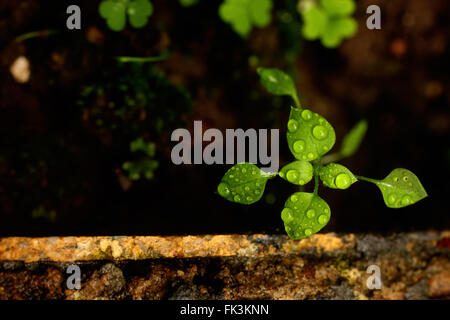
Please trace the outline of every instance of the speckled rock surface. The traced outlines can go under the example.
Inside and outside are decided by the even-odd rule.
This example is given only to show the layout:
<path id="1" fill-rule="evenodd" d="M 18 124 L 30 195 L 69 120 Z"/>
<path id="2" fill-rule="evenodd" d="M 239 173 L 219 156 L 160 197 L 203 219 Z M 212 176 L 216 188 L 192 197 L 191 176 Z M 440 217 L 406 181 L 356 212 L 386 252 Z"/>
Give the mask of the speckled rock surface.
<path id="1" fill-rule="evenodd" d="M 0 299 L 246 299 L 450 299 L 450 231 L 394 234 L 390 236 L 343 234 L 320 234 L 301 241 L 292 241 L 283 235 L 231 235 L 172 237 L 98 237 L 6 238 L 0 239 Z M 70 264 L 77 264 L 81 270 L 81 289 L 68 289 L 66 282 L 70 274 L 65 273 Z M 369 289 L 366 284 L 369 275 L 366 271 L 370 265 L 379 265 L 382 284 L 381 289 Z"/>

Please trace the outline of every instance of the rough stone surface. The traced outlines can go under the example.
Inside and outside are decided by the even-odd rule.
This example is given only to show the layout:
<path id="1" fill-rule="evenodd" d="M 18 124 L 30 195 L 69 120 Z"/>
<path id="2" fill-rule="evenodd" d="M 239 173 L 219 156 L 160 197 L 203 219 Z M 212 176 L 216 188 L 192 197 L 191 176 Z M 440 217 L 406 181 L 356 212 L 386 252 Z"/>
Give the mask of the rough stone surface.
<path id="1" fill-rule="evenodd" d="M 450 252 L 449 243 L 450 231 L 396 234 L 389 236 L 343 234 L 320 234 L 304 240 L 292 241 L 281 235 L 237 235 L 170 237 L 86 237 L 54 238 L 0 238 L 0 299 L 237 299 L 450 299 Z M 81 290 L 69 290 L 66 285 L 67 267 L 74 262 L 81 268 Z M 366 282 L 370 274 L 366 273 L 368 266 L 374 264 L 380 266 L 382 285 L 381 289 L 368 289 Z"/>

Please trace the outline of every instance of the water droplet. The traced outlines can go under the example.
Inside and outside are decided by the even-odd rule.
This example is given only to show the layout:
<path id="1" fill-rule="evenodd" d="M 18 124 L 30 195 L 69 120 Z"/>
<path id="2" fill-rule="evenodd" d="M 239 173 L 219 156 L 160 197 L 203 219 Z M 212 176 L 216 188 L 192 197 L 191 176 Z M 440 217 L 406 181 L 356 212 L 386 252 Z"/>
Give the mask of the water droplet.
<path id="1" fill-rule="evenodd" d="M 394 182 L 398 182 L 399 178 L 397 177 L 393 177 L 393 180 Z"/>
<path id="2" fill-rule="evenodd" d="M 412 203 L 412 200 L 410 196 L 406 195 L 402 198 L 401 203 L 404 206 L 408 205 Z"/>
<path id="3" fill-rule="evenodd" d="M 315 139 L 322 140 L 326 138 L 328 134 L 328 130 L 323 126 L 322 125 L 318 125 L 314 127 L 312 132 Z"/>
<path id="4" fill-rule="evenodd" d="M 236 177 L 235 182 L 239 183 L 237 182 L 241 181 L 237 178 Z"/>
<path id="5" fill-rule="evenodd" d="M 244 168 L 243 167 L 241 171 L 243 172 L 241 173 L 246 173 L 247 170 Z"/>
<path id="6" fill-rule="evenodd" d="M 297 202 L 298 200 L 298 196 L 294 194 L 294 195 L 291 196 L 290 199 L 292 202 Z"/>
<path id="7" fill-rule="evenodd" d="M 252 173 L 252 175 L 256 175 L 256 170 L 253 170 Z"/>
<path id="8" fill-rule="evenodd" d="M 246 185 L 244 189 L 246 190 L 244 191 L 249 191 L 251 189 L 247 186 Z"/>
<path id="9" fill-rule="evenodd" d="M 231 175 L 229 176 L 231 180 L 232 179 L 234 178 L 234 175 Z"/>
<path id="10" fill-rule="evenodd" d="M 408 177 L 406 176 L 404 176 L 403 179 L 405 182 L 408 181 Z"/>
<path id="11" fill-rule="evenodd" d="M 307 157 L 309 158 L 307 159 L 311 159 L 311 160 L 315 158 L 315 155 L 312 153 L 308 153 Z"/>
<path id="12" fill-rule="evenodd" d="M 252 198 L 248 196 L 246 199 L 248 202 L 252 201 Z"/>
<path id="13" fill-rule="evenodd" d="M 235 200 L 233 201 L 239 202 L 241 199 L 239 195 L 235 195 L 233 199 Z"/>
<path id="14" fill-rule="evenodd" d="M 302 152 L 305 148 L 305 141 L 301 140 L 298 140 L 294 142 L 293 146 L 294 152 L 298 153 Z"/>
<path id="15" fill-rule="evenodd" d="M 389 204 L 394 204 L 396 202 L 397 198 L 398 197 L 394 194 L 391 194 L 389 195 L 387 200 Z"/>
<path id="16" fill-rule="evenodd" d="M 296 182 L 298 178 L 298 174 L 297 170 L 290 170 L 286 173 L 286 177 L 289 182 L 294 183 Z"/>
<path id="17" fill-rule="evenodd" d="M 322 147 L 323 151 L 328 151 L 328 146 L 324 146 Z"/>
<path id="18" fill-rule="evenodd" d="M 318 218 L 318 223 L 323 225 L 328 221 L 328 217 L 325 215 L 320 215 Z"/>
<path id="19" fill-rule="evenodd" d="M 256 187 L 259 187 L 260 185 L 259 181 L 258 183 L 257 181 L 255 184 Z"/>
<path id="20" fill-rule="evenodd" d="M 306 121 L 310 120 L 312 117 L 312 112 L 309 110 L 303 110 L 301 114 L 302 118 Z"/>
<path id="21" fill-rule="evenodd" d="M 303 155 L 302 158 L 304 160 L 308 159 L 307 158 L 306 155 Z"/>
<path id="22" fill-rule="evenodd" d="M 304 185 L 305 183 L 306 182 L 302 179 L 301 178 L 298 182 L 300 185 Z"/>
<path id="23" fill-rule="evenodd" d="M 284 178 L 284 172 L 279 172 L 279 176 L 283 178 Z"/>
<path id="24" fill-rule="evenodd" d="M 224 197 L 230 194 L 230 190 L 228 185 L 225 183 L 221 182 L 218 186 L 218 192 L 220 195 Z"/>
<path id="25" fill-rule="evenodd" d="M 348 188 L 351 184 L 351 179 L 349 175 L 345 173 L 341 173 L 337 175 L 335 179 L 335 185 L 340 189 L 344 189 Z"/>
<path id="26" fill-rule="evenodd" d="M 312 234 L 312 230 L 308 228 L 308 230 L 307 228 L 304 232 L 306 236 L 310 236 Z"/>
<path id="27" fill-rule="evenodd" d="M 288 126 L 288 131 L 293 132 L 295 132 L 298 128 L 298 123 L 295 119 L 291 119 L 288 121 L 287 128 Z"/>
<path id="28" fill-rule="evenodd" d="M 324 211 L 327 215 L 329 213 L 329 209 L 327 208 L 325 208 Z"/>
<path id="29" fill-rule="evenodd" d="M 315 213 L 314 209 L 309 209 L 306 213 L 307 217 L 311 219 L 312 218 L 314 218 L 315 214 Z"/>
<path id="30" fill-rule="evenodd" d="M 281 213 L 281 217 L 284 222 L 288 223 L 292 221 L 293 221 L 294 217 L 293 215 L 293 211 L 289 208 L 284 208 Z"/>
<path id="31" fill-rule="evenodd" d="M 414 185 L 410 182 L 409 184 L 408 182 L 408 186 L 411 187 Z"/>
<path id="32" fill-rule="evenodd" d="M 300 232 L 298 231 L 297 230 L 294 234 L 294 236 L 298 238 L 302 236 Z"/>
<path id="33" fill-rule="evenodd" d="M 261 192 L 259 190 L 255 190 L 254 193 L 256 195 L 257 195 Z"/>

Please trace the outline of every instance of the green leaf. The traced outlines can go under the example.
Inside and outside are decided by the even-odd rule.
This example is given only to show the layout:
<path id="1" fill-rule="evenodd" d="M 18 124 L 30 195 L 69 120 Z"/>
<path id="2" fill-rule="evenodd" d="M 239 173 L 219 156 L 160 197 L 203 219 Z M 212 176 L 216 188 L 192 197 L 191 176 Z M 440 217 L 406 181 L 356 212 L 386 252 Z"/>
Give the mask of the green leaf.
<path id="1" fill-rule="evenodd" d="M 114 31 L 120 31 L 124 29 L 126 22 L 126 9 L 124 4 L 120 2 L 116 2 L 112 8 L 112 12 L 110 14 L 107 18 L 107 24 L 110 29 Z"/>
<path id="2" fill-rule="evenodd" d="M 318 7 L 310 7 L 310 8 L 302 12 L 302 16 L 304 23 L 302 28 L 302 32 L 304 37 L 309 40 L 314 40 L 319 38 L 324 32 L 328 23 L 328 17 L 325 11 Z"/>
<path id="3" fill-rule="evenodd" d="M 257 202 L 263 195 L 266 183 L 268 179 L 273 177 L 277 174 L 270 174 L 266 173 L 253 164 L 249 163 L 241 163 L 235 165 L 226 172 L 217 188 L 218 194 L 230 201 L 243 204 L 251 204 Z"/>
<path id="4" fill-rule="evenodd" d="M 324 185 L 327 187 L 335 189 L 346 189 L 358 180 L 356 178 L 350 170 L 344 166 L 339 164 L 331 163 L 326 166 L 320 169 L 319 175 Z"/>
<path id="5" fill-rule="evenodd" d="M 179 3 L 184 7 L 189 7 L 194 5 L 198 3 L 200 1 L 198 0 L 179 0 Z"/>
<path id="6" fill-rule="evenodd" d="M 287 126 L 287 140 L 289 148 L 296 159 L 310 161 L 314 160 L 328 152 L 333 146 L 335 142 L 335 132 L 332 126 L 328 122 L 327 120 L 318 114 L 306 109 L 292 108 Z"/>
<path id="7" fill-rule="evenodd" d="M 331 27 L 336 29 L 339 35 L 346 38 L 351 37 L 356 33 L 358 27 L 356 21 L 352 18 L 341 18 L 332 22 L 332 23 Z"/>
<path id="8" fill-rule="evenodd" d="M 130 16 L 134 14 L 148 17 L 152 15 L 153 13 L 153 7 L 152 3 L 148 0 L 137 0 L 130 2 L 128 6 L 128 12 Z"/>
<path id="9" fill-rule="evenodd" d="M 304 185 L 308 183 L 312 179 L 313 175 L 313 168 L 310 162 L 302 160 L 296 160 L 286 165 L 282 168 L 278 174 L 282 178 L 291 183 L 298 185 Z"/>
<path id="10" fill-rule="evenodd" d="M 385 204 L 391 208 L 401 208 L 415 203 L 428 196 L 424 188 L 416 175 L 407 169 L 397 168 L 392 171 L 387 177 L 380 181 L 378 180 L 373 181 L 378 187 L 382 193 Z"/>
<path id="11" fill-rule="evenodd" d="M 351 156 L 356 153 L 367 131 L 368 125 L 366 120 L 361 120 L 350 130 L 344 138 L 341 147 L 340 152 L 342 156 L 347 157 Z"/>
<path id="12" fill-rule="evenodd" d="M 272 94 L 279 95 L 290 95 L 298 107 L 300 104 L 296 88 L 294 82 L 290 76 L 284 72 L 278 69 L 274 68 L 258 68 L 257 72 L 260 78 L 261 83 L 268 92 Z"/>
<path id="13" fill-rule="evenodd" d="M 99 13 L 101 17 L 105 19 L 109 17 L 110 15 L 114 14 L 114 8 L 115 4 L 113 1 L 107 0 L 106 1 L 102 1 L 99 6 Z"/>
<path id="14" fill-rule="evenodd" d="M 135 28 L 140 28 L 144 27 L 147 23 L 148 21 L 148 17 L 144 15 L 136 14 L 134 14 L 129 16 L 129 20 L 132 27 L 133 26 Z"/>
<path id="15" fill-rule="evenodd" d="M 356 8 L 356 6 L 353 0 L 321 0 L 321 4 L 324 9 L 331 15 L 336 15 L 340 16 L 349 15 L 353 14 Z"/>
<path id="16" fill-rule="evenodd" d="M 298 192 L 291 195 L 284 205 L 284 208 L 281 213 L 281 217 L 284 223 L 286 232 L 291 239 L 301 239 L 306 238 L 318 232 L 327 224 L 330 219 L 330 209 L 327 203 L 322 198 L 312 193 Z"/>
<path id="17" fill-rule="evenodd" d="M 262 27 L 270 24 L 271 16 L 272 0 L 224 0 L 219 8 L 219 15 L 221 19 L 231 25 L 234 31 L 243 37 L 247 37 L 253 26 Z"/>

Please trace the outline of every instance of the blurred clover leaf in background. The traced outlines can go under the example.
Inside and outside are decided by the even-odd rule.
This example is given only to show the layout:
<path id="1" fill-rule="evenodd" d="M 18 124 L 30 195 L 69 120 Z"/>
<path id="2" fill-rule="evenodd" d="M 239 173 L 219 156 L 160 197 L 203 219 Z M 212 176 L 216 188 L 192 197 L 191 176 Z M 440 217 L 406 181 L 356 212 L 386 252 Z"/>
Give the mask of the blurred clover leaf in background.
<path id="1" fill-rule="evenodd" d="M 219 14 L 222 20 L 230 24 L 235 32 L 244 38 L 248 36 L 254 26 L 257 27 L 264 27 L 270 24 L 271 18 L 272 0 L 226 0 L 219 6 Z"/>
<path id="2" fill-rule="evenodd" d="M 152 179 L 154 176 L 154 172 L 158 167 L 158 161 L 153 159 L 155 152 L 156 146 L 153 142 L 146 143 L 141 136 L 130 143 L 130 151 L 134 153 L 135 152 L 140 152 L 141 156 L 135 161 L 128 161 L 123 164 L 122 168 L 128 172 L 128 175 L 131 180 L 139 180 L 143 176 L 147 179 Z"/>
<path id="3" fill-rule="evenodd" d="M 320 39 L 323 46 L 330 48 L 334 48 L 340 45 L 343 39 L 352 37 L 357 32 L 357 21 L 350 16 L 355 12 L 356 6 L 354 0 L 319 0 L 315 1 L 307 0 L 302 0 L 299 5 L 299 9 L 304 23 L 302 29 L 303 36 L 308 40 L 315 40 Z"/>
<path id="4" fill-rule="evenodd" d="M 141 28 L 145 26 L 153 12 L 153 4 L 148 0 L 103 0 L 99 6 L 99 12 L 102 18 L 106 19 L 107 24 L 110 29 L 114 31 L 120 31 L 124 29 L 126 24 L 126 16 L 128 15 L 129 23 L 135 28 Z"/>

